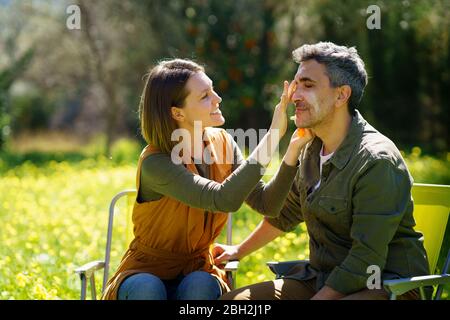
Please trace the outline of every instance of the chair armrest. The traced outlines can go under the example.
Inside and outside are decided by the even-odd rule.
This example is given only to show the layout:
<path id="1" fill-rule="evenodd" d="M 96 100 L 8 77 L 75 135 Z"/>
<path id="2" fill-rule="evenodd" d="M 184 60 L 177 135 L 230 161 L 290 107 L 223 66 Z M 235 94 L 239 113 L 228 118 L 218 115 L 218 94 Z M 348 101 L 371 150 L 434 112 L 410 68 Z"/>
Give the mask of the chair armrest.
<path id="1" fill-rule="evenodd" d="M 237 270 L 239 265 L 239 260 L 235 260 L 227 262 L 224 268 L 225 271 L 229 271 L 233 272 Z"/>
<path id="2" fill-rule="evenodd" d="M 104 261 L 103 261 L 97 260 L 99 261 L 93 261 L 86 264 L 74 270 L 74 272 L 80 275 L 80 276 L 83 275 L 87 278 L 90 278 L 95 271 L 100 269 L 104 268 L 105 264 Z"/>
<path id="3" fill-rule="evenodd" d="M 445 274 L 441 275 L 431 275 L 397 279 L 383 281 L 383 285 L 385 289 L 397 296 L 409 291 L 420 287 L 437 285 L 442 284 L 446 284 L 450 283 L 450 274 Z"/>
<path id="4" fill-rule="evenodd" d="M 273 273 L 278 277 L 280 277 L 286 274 L 290 269 L 296 265 L 301 264 L 308 264 L 310 260 L 293 260 L 293 261 L 273 262 L 275 261 L 267 262 L 266 264 Z"/>

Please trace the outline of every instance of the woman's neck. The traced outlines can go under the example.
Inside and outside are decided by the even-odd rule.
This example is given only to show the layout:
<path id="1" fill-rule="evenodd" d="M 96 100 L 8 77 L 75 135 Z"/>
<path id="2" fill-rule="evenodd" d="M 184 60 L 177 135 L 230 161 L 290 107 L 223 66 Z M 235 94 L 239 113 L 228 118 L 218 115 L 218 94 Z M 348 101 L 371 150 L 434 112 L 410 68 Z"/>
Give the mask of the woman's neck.
<path id="1" fill-rule="evenodd" d="M 198 126 L 193 127 L 187 127 L 181 128 L 187 130 L 188 136 L 184 137 L 187 139 L 187 143 L 184 144 L 183 149 L 189 151 L 191 159 L 196 159 L 201 160 L 203 157 L 204 146 L 203 137 L 205 128 Z"/>

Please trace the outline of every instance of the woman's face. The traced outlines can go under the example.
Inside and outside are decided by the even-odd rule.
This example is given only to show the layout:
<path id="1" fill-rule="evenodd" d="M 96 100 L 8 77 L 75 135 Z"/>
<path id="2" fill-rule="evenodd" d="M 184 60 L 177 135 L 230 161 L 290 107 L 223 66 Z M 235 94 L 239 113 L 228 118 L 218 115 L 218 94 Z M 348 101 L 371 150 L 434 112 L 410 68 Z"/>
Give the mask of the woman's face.
<path id="1" fill-rule="evenodd" d="M 201 128 L 216 126 L 220 126 L 224 124 L 225 120 L 219 108 L 222 99 L 214 90 L 212 80 L 203 72 L 197 72 L 190 77 L 186 84 L 186 88 L 189 93 L 185 100 L 185 106 L 182 108 L 174 108 L 173 113 L 175 113 L 174 117 L 180 127 L 188 129 L 194 129 L 194 121 L 201 121 Z M 181 117 L 177 117 L 177 114 L 181 115 Z"/>

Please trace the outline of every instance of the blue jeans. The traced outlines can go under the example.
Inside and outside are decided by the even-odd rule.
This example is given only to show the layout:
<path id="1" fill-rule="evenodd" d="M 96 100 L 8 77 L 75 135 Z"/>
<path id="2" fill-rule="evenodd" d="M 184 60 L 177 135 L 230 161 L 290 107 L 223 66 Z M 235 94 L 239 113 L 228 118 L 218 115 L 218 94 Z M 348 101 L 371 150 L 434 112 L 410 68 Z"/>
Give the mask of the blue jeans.
<path id="1" fill-rule="evenodd" d="M 221 295 L 221 288 L 217 279 L 205 271 L 195 271 L 185 276 L 182 275 L 173 280 L 163 280 L 149 273 L 140 273 L 127 277 L 120 286 L 118 292 L 118 299 L 121 300 L 217 300 Z"/>

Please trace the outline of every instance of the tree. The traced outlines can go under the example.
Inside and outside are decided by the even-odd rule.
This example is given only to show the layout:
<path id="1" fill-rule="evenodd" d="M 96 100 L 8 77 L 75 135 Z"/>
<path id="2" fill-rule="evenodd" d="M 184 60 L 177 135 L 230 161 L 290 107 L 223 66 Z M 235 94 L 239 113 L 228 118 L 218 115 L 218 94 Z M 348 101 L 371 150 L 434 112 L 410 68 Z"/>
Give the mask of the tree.
<path id="1" fill-rule="evenodd" d="M 8 63 L 0 70 L 0 150 L 1 152 L 4 148 L 11 131 L 11 119 L 12 119 L 9 95 L 9 91 L 14 82 L 21 76 L 30 64 L 35 50 L 31 47 L 20 54 L 17 53 L 19 46 L 17 42 L 17 39 L 22 32 L 23 26 L 16 22 L 11 24 L 11 18 L 2 17 L 2 25 L 10 24 L 9 30 L 2 28 L 1 37 L 2 40 L 0 44 L 7 56 Z"/>

